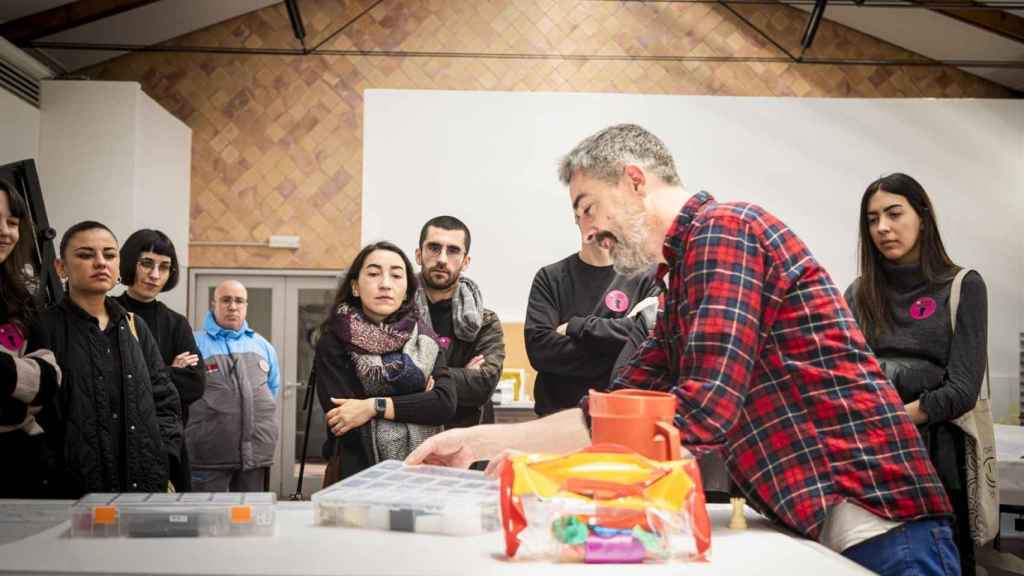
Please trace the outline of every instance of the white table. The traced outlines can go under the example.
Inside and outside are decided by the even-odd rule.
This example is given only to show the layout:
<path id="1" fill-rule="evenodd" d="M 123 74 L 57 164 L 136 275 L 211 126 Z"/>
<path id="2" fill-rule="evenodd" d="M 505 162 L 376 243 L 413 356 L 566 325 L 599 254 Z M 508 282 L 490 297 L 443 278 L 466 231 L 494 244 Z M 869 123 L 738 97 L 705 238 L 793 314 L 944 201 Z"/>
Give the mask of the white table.
<path id="1" fill-rule="evenodd" d="M 69 516 L 70 501 L 53 500 L 49 501 L 17 500 L 8 500 L 0 499 L 0 545 L 16 541 L 41 532 L 65 522 Z"/>
<path id="2" fill-rule="evenodd" d="M 871 574 L 859 566 L 815 543 L 779 532 L 753 511 L 747 510 L 749 529 L 737 531 L 728 530 L 729 505 L 709 505 L 713 526 L 712 553 L 710 562 L 639 565 L 590 565 L 511 561 L 505 557 L 501 532 L 466 538 L 314 526 L 311 503 L 281 502 L 278 506 L 277 534 L 273 537 L 233 538 L 98 539 L 72 539 L 67 536 L 68 522 L 13 543 L 0 546 L 0 573 L 93 574 L 311 575 L 332 574 L 387 575 L 392 576 L 578 574 L 582 575 L 685 574 Z"/>
<path id="3" fill-rule="evenodd" d="M 1001 506 L 1011 506 L 1024 507 L 1024 427 L 996 424 L 994 428 L 995 432 L 996 458 L 997 458 Z"/>

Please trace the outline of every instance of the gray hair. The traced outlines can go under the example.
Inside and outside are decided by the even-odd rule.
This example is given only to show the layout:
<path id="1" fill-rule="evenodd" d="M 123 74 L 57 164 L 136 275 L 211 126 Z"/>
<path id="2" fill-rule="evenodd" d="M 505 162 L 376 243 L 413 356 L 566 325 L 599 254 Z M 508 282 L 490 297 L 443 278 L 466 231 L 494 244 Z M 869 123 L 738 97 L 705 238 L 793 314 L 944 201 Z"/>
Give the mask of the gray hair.
<path id="1" fill-rule="evenodd" d="M 680 180 L 672 156 L 663 142 L 653 134 L 640 126 L 632 124 L 618 124 L 604 129 L 584 139 L 561 160 L 559 167 L 559 179 L 565 185 L 569 185 L 572 176 L 578 171 L 596 179 L 612 184 L 618 183 L 627 164 L 638 165 L 652 172 L 668 185 L 680 185 Z"/>

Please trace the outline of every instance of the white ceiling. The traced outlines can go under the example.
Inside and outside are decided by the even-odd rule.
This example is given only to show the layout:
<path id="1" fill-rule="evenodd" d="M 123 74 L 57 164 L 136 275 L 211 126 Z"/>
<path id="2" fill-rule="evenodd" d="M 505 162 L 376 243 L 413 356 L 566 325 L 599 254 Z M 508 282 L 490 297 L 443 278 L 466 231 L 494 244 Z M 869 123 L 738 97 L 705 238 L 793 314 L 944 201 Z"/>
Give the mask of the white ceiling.
<path id="1" fill-rule="evenodd" d="M 828 19 L 932 59 L 947 61 L 979 60 L 1024 63 L 1024 44 L 981 29 L 930 10 L 839 5 L 827 7 L 824 17 Z M 969 72 L 1024 92 L 1024 68 L 963 68 Z M 810 12 L 810 6 L 802 5 L 797 7 Z M 1014 12 L 1024 15 L 1024 10 Z"/>
<path id="2" fill-rule="evenodd" d="M 147 46 L 160 43 L 261 8 L 278 3 L 282 0 L 162 0 L 154 3 L 57 34 L 41 39 L 47 41 L 85 43 L 110 43 Z M 120 55 L 112 52 L 49 50 L 47 54 L 57 59 L 68 70 L 78 70 Z"/>
<path id="3" fill-rule="evenodd" d="M 832 5 L 827 8 L 825 18 L 834 21 L 935 60 L 973 60 L 1024 62 L 1024 43 L 1011 40 L 929 10 Z M 276 3 L 281 0 L 163 0 L 45 38 L 49 41 L 150 45 L 162 42 L 248 12 Z M 74 0 L 0 0 L 0 23 L 68 3 Z M 47 54 L 68 71 L 77 70 L 121 54 L 117 52 L 47 50 Z M 1024 92 L 1024 68 L 964 68 L 969 72 Z M 1011 10 L 1013 14 L 1024 17 L 1024 10 Z M 809 11 L 810 7 L 805 4 L 796 7 Z"/>
<path id="4" fill-rule="evenodd" d="M 146 46 L 160 43 L 238 16 L 281 2 L 281 0 L 162 0 L 40 39 L 45 41 L 87 43 L 108 43 Z M 67 71 L 75 71 L 121 55 L 124 52 L 84 50 L 61 50 L 47 49 L 45 54 Z M 0 21 L 13 19 L 69 3 L 74 0 L 0 0 Z"/>

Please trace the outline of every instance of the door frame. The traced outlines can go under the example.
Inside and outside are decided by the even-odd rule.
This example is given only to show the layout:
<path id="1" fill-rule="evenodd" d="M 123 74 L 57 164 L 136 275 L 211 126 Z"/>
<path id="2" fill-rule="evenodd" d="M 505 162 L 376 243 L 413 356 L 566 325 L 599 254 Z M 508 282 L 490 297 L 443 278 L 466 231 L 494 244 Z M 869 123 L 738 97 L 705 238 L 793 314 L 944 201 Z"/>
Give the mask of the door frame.
<path id="1" fill-rule="evenodd" d="M 307 498 L 320 487 L 321 480 L 306 473 L 301 488 L 297 486 L 297 474 L 293 471 L 300 455 L 296 447 L 296 439 L 298 435 L 297 411 L 306 393 L 308 374 L 298 374 L 299 340 L 303 337 L 298 330 L 298 318 L 289 316 L 285 323 L 285 359 L 286 367 L 283 371 L 285 381 L 282 403 L 281 439 L 279 453 L 280 457 L 274 460 L 283 464 L 279 484 L 280 495 L 287 497 L 296 492 L 300 492 Z M 285 299 L 285 315 L 297 314 L 300 290 L 336 290 L 339 281 L 336 275 L 316 275 L 286 278 Z M 312 410 L 320 410 L 320 403 L 314 397 Z M 315 454 L 320 450 L 321 446 L 310 446 L 309 450 Z"/>

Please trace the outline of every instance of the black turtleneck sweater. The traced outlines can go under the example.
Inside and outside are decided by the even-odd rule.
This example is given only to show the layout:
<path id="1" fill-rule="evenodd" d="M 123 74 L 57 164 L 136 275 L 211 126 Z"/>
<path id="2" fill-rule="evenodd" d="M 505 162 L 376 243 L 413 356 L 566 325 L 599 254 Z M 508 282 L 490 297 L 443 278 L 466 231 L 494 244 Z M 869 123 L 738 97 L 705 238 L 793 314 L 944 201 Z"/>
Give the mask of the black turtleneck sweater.
<path id="1" fill-rule="evenodd" d="M 984 281 L 977 272 L 969 272 L 963 280 L 956 324 L 956 334 L 952 333 L 949 306 L 950 282 L 929 286 L 917 264 L 899 265 L 884 263 L 884 271 L 888 286 L 886 293 L 895 322 L 887 332 L 867 340 L 877 357 L 908 357 L 921 358 L 945 369 L 941 384 L 920 396 L 920 405 L 932 423 L 952 420 L 972 409 L 976 401 L 987 365 L 987 293 Z M 846 299 L 856 315 L 853 293 L 856 282 L 847 289 Z"/>
<path id="2" fill-rule="evenodd" d="M 175 312 L 159 301 L 141 302 L 131 297 L 125 292 L 115 298 L 126 310 L 135 314 L 143 320 L 155 338 L 163 360 L 181 399 L 182 417 L 183 423 L 188 421 L 188 406 L 203 396 L 205 389 L 205 364 L 196 344 L 191 327 L 185 317 Z M 184 368 L 171 367 L 174 357 L 185 351 L 199 355 L 199 361 L 195 366 Z"/>
<path id="3" fill-rule="evenodd" d="M 449 299 L 428 303 L 428 307 L 431 320 L 431 324 L 436 334 L 441 337 L 454 338 L 454 326 L 452 316 L 452 299 Z"/>

